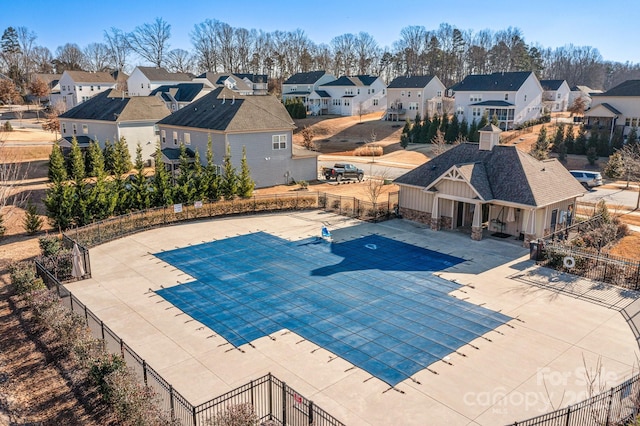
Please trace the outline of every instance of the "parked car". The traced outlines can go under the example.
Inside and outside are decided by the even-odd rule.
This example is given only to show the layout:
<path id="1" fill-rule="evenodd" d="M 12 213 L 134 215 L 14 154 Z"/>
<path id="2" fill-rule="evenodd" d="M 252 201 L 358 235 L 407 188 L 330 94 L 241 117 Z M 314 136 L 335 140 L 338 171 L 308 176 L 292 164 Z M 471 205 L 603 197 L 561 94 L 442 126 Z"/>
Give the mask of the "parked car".
<path id="1" fill-rule="evenodd" d="M 594 187 L 601 186 L 603 183 L 602 177 L 600 172 L 591 171 L 575 170 L 571 170 L 570 173 L 587 189 Z"/>
<path id="2" fill-rule="evenodd" d="M 341 182 L 344 179 L 353 178 L 362 181 L 364 177 L 364 171 L 351 164 L 336 163 L 333 167 L 323 167 L 322 173 L 327 181 L 335 178 L 337 182 Z"/>

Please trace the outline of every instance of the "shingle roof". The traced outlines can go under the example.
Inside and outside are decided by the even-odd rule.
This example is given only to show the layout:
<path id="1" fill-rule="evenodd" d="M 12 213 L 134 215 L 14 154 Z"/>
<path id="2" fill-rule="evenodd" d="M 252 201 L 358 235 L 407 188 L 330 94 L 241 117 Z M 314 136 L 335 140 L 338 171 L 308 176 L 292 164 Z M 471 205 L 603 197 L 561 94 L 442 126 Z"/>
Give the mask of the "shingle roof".
<path id="1" fill-rule="evenodd" d="M 460 82 L 451 87 L 454 92 L 467 91 L 489 92 L 494 91 L 517 91 L 532 73 L 529 71 L 522 71 L 520 72 L 506 72 L 502 73 L 498 72 L 486 75 L 469 75 Z"/>
<path id="2" fill-rule="evenodd" d="M 166 93 L 171 92 L 174 99 L 179 102 L 191 102 L 204 88 L 204 83 L 180 83 L 176 85 L 163 85 L 152 91 L 149 95 L 153 96 L 162 93 L 162 96 L 165 101 L 171 100 L 166 95 Z"/>
<path id="3" fill-rule="evenodd" d="M 65 71 L 73 80 L 74 82 L 91 83 L 111 83 L 115 84 L 116 82 L 109 72 L 97 72 L 75 71 Z"/>
<path id="4" fill-rule="evenodd" d="M 178 148 L 163 148 L 161 151 L 164 156 L 169 160 L 175 161 L 180 159 L 180 149 Z M 186 148 L 186 154 L 188 158 L 193 158 L 196 156 L 195 155 L 194 151 L 189 148 Z"/>
<path id="5" fill-rule="evenodd" d="M 292 91 L 284 93 L 282 94 L 285 95 L 308 95 L 312 92 L 308 91 L 299 90 L 297 91 Z"/>
<path id="6" fill-rule="evenodd" d="M 190 74 L 186 73 L 171 73 L 163 68 L 138 66 L 137 68 L 151 81 L 179 81 L 186 82 L 191 81 L 194 76 Z"/>
<path id="7" fill-rule="evenodd" d="M 330 86 L 370 86 L 378 77 L 367 75 L 359 75 L 357 76 L 342 76 L 336 80 L 326 83 L 319 87 Z"/>
<path id="8" fill-rule="evenodd" d="M 454 147 L 424 164 L 396 179 L 395 183 L 427 188 L 453 166 L 458 166 L 472 184 L 477 184 L 476 191 L 491 197 L 484 200 L 498 200 L 532 206 L 542 206 L 584 194 L 584 189 L 569 173 L 563 165 L 556 160 L 539 161 L 514 146 L 497 145 L 491 151 L 479 150 L 478 144 L 464 143 Z M 474 167 L 467 167 L 470 163 Z"/>
<path id="9" fill-rule="evenodd" d="M 598 94 L 594 94 L 594 96 L 640 96 L 640 80 L 628 80 L 612 88 L 603 93 Z"/>
<path id="10" fill-rule="evenodd" d="M 317 82 L 320 78 L 326 74 L 326 71 L 310 71 L 312 72 L 297 73 L 288 78 L 283 84 L 313 84 Z"/>
<path id="11" fill-rule="evenodd" d="M 163 101 L 154 96 L 140 96 L 130 97 L 122 96 L 122 92 L 110 89 L 95 96 L 60 115 L 60 118 L 107 121 L 157 121 L 171 114 Z"/>
<path id="12" fill-rule="evenodd" d="M 470 105 L 475 106 L 488 106 L 507 107 L 514 107 L 515 105 L 506 101 L 498 100 L 489 100 L 485 101 L 479 102 Z"/>
<path id="13" fill-rule="evenodd" d="M 268 81 L 268 76 L 265 74 L 259 74 L 241 73 L 237 73 L 233 75 L 235 75 L 242 79 L 247 79 L 253 83 L 267 83 Z"/>
<path id="14" fill-rule="evenodd" d="M 319 97 L 324 98 L 331 98 L 331 95 L 327 92 L 324 90 L 316 90 L 315 92 Z"/>
<path id="15" fill-rule="evenodd" d="M 226 88 L 218 88 L 187 106 L 160 121 L 159 124 L 232 132 L 255 131 L 269 131 L 279 129 L 295 129 L 294 123 L 283 104 L 271 95 L 259 96 L 248 96 L 240 95 Z"/>
<path id="16" fill-rule="evenodd" d="M 426 75 L 424 76 L 409 76 L 397 77 L 386 87 L 391 88 L 424 88 L 435 76 Z"/>
<path id="17" fill-rule="evenodd" d="M 88 147 L 94 140 L 88 136 L 84 135 L 77 135 L 75 137 L 79 147 Z M 72 141 L 74 136 L 65 136 L 67 137 L 62 138 L 70 144 L 72 144 Z"/>
<path id="18" fill-rule="evenodd" d="M 544 90 L 558 90 L 562 84 L 566 80 L 540 80 L 540 83 Z"/>

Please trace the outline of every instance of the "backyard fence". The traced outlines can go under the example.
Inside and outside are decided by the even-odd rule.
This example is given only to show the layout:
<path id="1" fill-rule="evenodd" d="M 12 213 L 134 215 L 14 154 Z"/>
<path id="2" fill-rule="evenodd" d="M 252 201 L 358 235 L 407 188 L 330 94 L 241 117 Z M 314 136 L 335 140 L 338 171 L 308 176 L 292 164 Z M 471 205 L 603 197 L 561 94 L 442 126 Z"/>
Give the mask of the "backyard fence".
<path id="1" fill-rule="evenodd" d="M 66 288 L 62 284 L 40 261 L 36 259 L 35 264 L 38 276 L 42 278 L 47 287 L 56 291 L 64 307 L 83 318 L 94 337 L 100 339 L 110 353 L 121 355 L 129 368 L 133 370 L 140 382 L 152 390 L 161 409 L 172 421 L 174 425 L 197 426 L 215 424 L 215 418 L 238 404 L 250 404 L 260 422 L 269 420 L 281 425 L 300 426 L 306 425 L 323 426 L 343 426 L 343 424 L 270 373 L 247 384 L 199 405 L 194 406 L 156 371 L 96 315 Z"/>
<path id="2" fill-rule="evenodd" d="M 395 214 L 398 198 L 398 192 L 389 193 L 387 201 L 374 203 L 349 196 L 340 196 L 320 192 L 298 191 L 285 193 L 268 195 L 257 195 L 249 198 L 235 199 L 226 201 L 202 202 L 191 204 L 180 204 L 133 212 L 129 214 L 107 219 L 67 231 L 66 234 L 69 239 L 84 247 L 91 247 L 135 233 L 178 222 L 234 215 L 300 210 L 319 209 L 367 221 L 385 220 Z"/>
<path id="3" fill-rule="evenodd" d="M 603 392 L 588 399 L 559 410 L 541 415 L 524 421 L 513 423 L 513 426 L 590 426 L 617 425 L 621 426 L 631 424 L 635 424 L 634 420 L 639 413 L 638 407 L 640 400 L 640 375 L 636 375 L 619 385 L 612 388 L 607 392 Z"/>

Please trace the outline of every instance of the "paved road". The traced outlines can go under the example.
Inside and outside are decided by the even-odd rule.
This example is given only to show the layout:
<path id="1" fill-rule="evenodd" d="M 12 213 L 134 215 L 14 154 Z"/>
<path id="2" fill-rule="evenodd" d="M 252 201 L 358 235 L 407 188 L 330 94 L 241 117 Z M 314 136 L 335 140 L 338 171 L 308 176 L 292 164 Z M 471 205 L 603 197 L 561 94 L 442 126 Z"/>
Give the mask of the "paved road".
<path id="1" fill-rule="evenodd" d="M 592 189 L 584 195 L 580 201 L 591 203 L 596 203 L 603 199 L 610 208 L 618 206 L 624 206 L 632 209 L 635 208 L 638 198 L 638 192 L 624 189 L 624 187 L 612 189 L 608 188 L 597 187 Z"/>
<path id="2" fill-rule="evenodd" d="M 377 177 L 383 177 L 386 179 L 394 179 L 406 173 L 416 166 L 403 164 L 387 162 L 378 160 L 372 162 L 371 158 L 364 158 L 361 160 L 354 160 L 353 157 L 344 160 L 338 157 L 330 158 L 327 156 L 320 156 L 318 163 L 318 167 L 331 167 L 336 163 L 341 162 L 350 163 L 363 170 L 366 177 L 372 176 Z"/>

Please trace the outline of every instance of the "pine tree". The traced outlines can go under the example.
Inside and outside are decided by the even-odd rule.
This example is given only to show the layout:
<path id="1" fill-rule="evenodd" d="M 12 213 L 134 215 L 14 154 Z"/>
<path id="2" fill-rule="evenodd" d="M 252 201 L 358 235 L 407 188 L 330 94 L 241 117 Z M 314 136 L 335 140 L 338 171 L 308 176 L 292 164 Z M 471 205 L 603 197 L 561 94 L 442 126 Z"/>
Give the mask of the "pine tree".
<path id="1" fill-rule="evenodd" d="M 460 129 L 459 133 L 461 139 L 468 139 L 469 135 L 469 124 L 465 116 L 463 119 L 460 123 Z"/>
<path id="2" fill-rule="evenodd" d="M 450 123 L 448 115 L 446 113 L 444 114 L 443 114 L 440 121 L 440 125 L 439 127 L 440 131 L 444 134 L 446 134 L 447 131 Z"/>
<path id="3" fill-rule="evenodd" d="M 407 119 L 405 122 L 405 124 L 401 133 L 400 139 L 400 143 L 401 147 L 406 149 L 408 146 L 411 140 L 411 125 L 409 120 Z"/>
<path id="4" fill-rule="evenodd" d="M 586 154 L 587 148 L 587 140 L 586 131 L 583 126 L 580 126 L 578 132 L 577 136 L 574 143 L 574 150 L 575 154 L 582 155 Z"/>
<path id="5" fill-rule="evenodd" d="M 105 168 L 104 154 L 102 150 L 97 142 L 92 141 L 89 146 L 86 159 L 86 175 L 92 177 L 96 177 L 99 173 L 103 173 Z"/>
<path id="6" fill-rule="evenodd" d="M 616 151 L 611 156 L 610 154 L 609 159 L 604 169 L 605 176 L 611 179 L 619 179 L 625 176 L 625 171 L 626 171 L 623 157 L 620 152 Z"/>
<path id="7" fill-rule="evenodd" d="M 171 182 L 171 178 L 168 171 L 167 171 L 162 157 L 162 153 L 159 143 L 155 153 L 155 172 L 153 180 L 153 185 L 154 189 L 153 194 L 153 205 L 157 207 L 164 207 L 173 204 L 173 196 Z"/>
<path id="8" fill-rule="evenodd" d="M 29 201 L 26 207 L 26 214 L 23 221 L 25 231 L 30 235 L 32 235 L 40 231 L 42 227 L 43 223 L 42 219 L 38 214 L 36 205 L 35 205 Z"/>
<path id="9" fill-rule="evenodd" d="M 121 137 L 116 143 L 114 147 L 114 154 L 113 171 L 116 178 L 120 177 L 126 174 L 130 171 L 132 167 L 131 158 L 126 141 L 124 137 Z"/>
<path id="10" fill-rule="evenodd" d="M 75 192 L 73 186 L 61 181 L 53 183 L 47 191 L 44 203 L 47 209 L 47 215 L 52 226 L 64 231 L 70 227 L 73 222 Z"/>
<path id="11" fill-rule="evenodd" d="M 628 135 L 627 136 L 627 143 L 628 145 L 632 145 L 638 143 L 638 138 L 637 129 L 634 125 L 634 127 L 632 127 Z"/>
<path id="12" fill-rule="evenodd" d="M 431 143 L 437 132 L 440 126 L 441 120 L 440 122 L 440 118 L 436 113 L 433 118 L 432 117 L 431 122 L 427 136 L 427 140 L 430 144 Z"/>
<path id="13" fill-rule="evenodd" d="M 586 153 L 587 159 L 590 165 L 594 166 L 597 160 L 598 160 L 598 156 L 597 151 L 595 147 L 589 147 Z"/>
<path id="14" fill-rule="evenodd" d="M 599 132 L 595 130 L 592 130 L 589 135 L 587 142 L 586 148 L 588 153 L 590 149 L 593 149 L 597 155 L 600 136 Z"/>
<path id="15" fill-rule="evenodd" d="M 610 134 L 607 132 L 602 132 L 599 136 L 597 145 L 596 149 L 599 156 L 604 157 L 608 157 L 611 152 L 611 147 L 609 138 Z"/>
<path id="16" fill-rule="evenodd" d="M 564 162 L 566 162 L 567 158 L 567 148 L 565 143 L 563 139 L 558 145 L 554 145 L 554 149 L 555 147 L 557 154 L 558 152 L 558 157 L 559 161 Z"/>
<path id="17" fill-rule="evenodd" d="M 194 162 L 192 166 L 192 179 L 194 192 L 193 195 L 193 201 L 203 201 L 206 197 L 206 189 L 205 182 L 206 182 L 199 152 L 197 149 L 194 156 Z"/>
<path id="18" fill-rule="evenodd" d="M 611 142 L 611 150 L 614 151 L 618 149 L 620 149 L 624 146 L 623 129 L 624 128 L 618 127 L 614 130 L 614 133 Z"/>
<path id="19" fill-rule="evenodd" d="M 113 144 L 107 139 L 105 142 L 105 146 L 103 150 L 103 155 L 105 166 L 105 171 L 110 174 L 113 174 L 115 169 L 115 148 Z"/>
<path id="20" fill-rule="evenodd" d="M 71 144 L 71 148 L 69 156 L 70 170 L 70 177 L 75 181 L 76 185 L 81 182 L 82 182 L 85 176 L 85 166 L 83 154 L 80 148 L 77 140 L 75 136 L 73 136 Z"/>
<path id="21" fill-rule="evenodd" d="M 188 203 L 193 200 L 194 188 L 192 177 L 192 164 L 185 145 L 181 142 L 180 146 L 179 165 L 178 175 L 176 179 L 176 184 L 174 190 L 174 202 L 179 203 Z"/>
<path id="22" fill-rule="evenodd" d="M 539 160 L 543 160 L 548 158 L 549 144 L 549 140 L 548 142 L 546 128 L 542 126 L 537 139 L 535 143 L 532 147 L 530 153 L 533 157 Z"/>
<path id="23" fill-rule="evenodd" d="M 493 113 L 495 114 L 491 117 L 490 124 L 491 124 L 497 127 L 499 126 L 499 122 L 498 117 L 496 113 Z"/>
<path id="24" fill-rule="evenodd" d="M 478 130 L 480 130 L 487 126 L 489 123 L 488 118 L 488 114 L 486 111 L 482 116 L 477 126 Z"/>
<path id="25" fill-rule="evenodd" d="M 240 174 L 238 178 L 238 195 L 243 198 L 248 198 L 252 196 L 255 187 L 255 183 L 251 177 L 250 171 L 246 157 L 246 148 L 247 147 L 243 146 L 242 153 L 241 165 L 241 169 Z"/>
<path id="26" fill-rule="evenodd" d="M 469 127 L 468 136 L 468 140 L 471 142 L 479 142 L 479 137 L 478 126 L 476 121 L 474 117 L 474 119 Z"/>
<path id="27" fill-rule="evenodd" d="M 62 151 L 58 143 L 56 142 L 53 147 L 49 159 L 48 177 L 53 183 L 59 182 L 63 182 L 67 180 L 67 173 L 64 156 L 63 157 Z"/>
<path id="28" fill-rule="evenodd" d="M 233 199 L 237 194 L 237 179 L 236 170 L 233 166 L 231 159 L 231 153 L 230 148 L 231 147 L 227 146 L 226 155 L 223 162 L 223 174 L 221 184 L 221 192 L 224 198 L 227 200 Z"/>
<path id="29" fill-rule="evenodd" d="M 87 198 L 88 204 L 86 209 L 88 222 L 98 220 L 102 220 L 113 215 L 114 212 L 118 203 L 118 192 L 114 189 L 115 183 L 107 178 L 106 172 L 102 171 L 96 177 L 95 185 L 91 187 Z M 126 200 L 130 200 L 129 196 Z"/>
<path id="30" fill-rule="evenodd" d="M 417 113 L 412 126 L 411 129 L 411 133 L 410 137 L 412 142 L 415 143 L 419 143 L 421 129 L 422 127 L 421 123 L 422 121 L 419 113 Z"/>
<path id="31" fill-rule="evenodd" d="M 206 156 L 206 165 L 204 171 L 203 185 L 205 188 L 205 197 L 210 201 L 216 201 L 220 199 L 221 193 L 221 177 L 218 172 L 218 168 L 214 161 L 211 136 L 209 134 Z"/>
<path id="32" fill-rule="evenodd" d="M 553 144 L 553 151 L 555 152 L 559 152 L 558 150 L 561 143 L 563 143 L 565 139 L 565 131 L 564 126 L 561 124 L 556 127 L 556 131 L 554 135 Z"/>
<path id="33" fill-rule="evenodd" d="M 138 142 L 136 149 L 136 156 L 134 165 L 135 173 L 134 177 L 131 181 L 130 196 L 131 208 L 138 210 L 146 209 L 150 207 L 150 188 L 144 170 L 144 164 L 142 158 L 142 147 Z"/>
<path id="34" fill-rule="evenodd" d="M 452 143 L 457 140 L 460 134 L 460 124 L 456 114 L 454 114 L 444 136 L 447 143 Z"/>
<path id="35" fill-rule="evenodd" d="M 574 154 L 575 152 L 575 143 L 574 130 L 573 125 L 568 125 L 570 126 L 566 129 L 564 142 L 566 147 L 567 153 L 570 154 Z"/>

